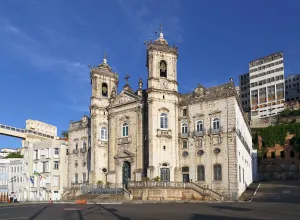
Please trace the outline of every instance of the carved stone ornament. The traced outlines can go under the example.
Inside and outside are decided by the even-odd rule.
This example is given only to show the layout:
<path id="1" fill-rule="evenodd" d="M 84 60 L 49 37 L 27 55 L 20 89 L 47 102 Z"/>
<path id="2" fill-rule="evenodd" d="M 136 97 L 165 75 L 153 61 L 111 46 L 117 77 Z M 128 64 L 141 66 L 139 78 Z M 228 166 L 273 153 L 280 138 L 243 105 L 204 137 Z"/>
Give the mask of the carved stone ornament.
<path id="1" fill-rule="evenodd" d="M 115 165 L 119 165 L 120 164 L 120 160 L 119 159 L 115 159 Z"/>

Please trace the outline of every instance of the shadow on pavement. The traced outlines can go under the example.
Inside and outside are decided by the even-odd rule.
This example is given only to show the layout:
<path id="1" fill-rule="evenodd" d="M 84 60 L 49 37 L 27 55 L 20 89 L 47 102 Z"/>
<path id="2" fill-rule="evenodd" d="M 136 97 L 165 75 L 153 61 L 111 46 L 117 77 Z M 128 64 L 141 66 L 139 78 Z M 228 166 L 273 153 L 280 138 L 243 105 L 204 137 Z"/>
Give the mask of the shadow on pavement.
<path id="1" fill-rule="evenodd" d="M 33 220 L 45 210 L 48 206 L 47 204 L 46 206 L 45 206 L 32 216 L 27 219 L 29 220 Z"/>
<path id="2" fill-rule="evenodd" d="M 211 208 L 218 209 L 228 210 L 235 211 L 250 211 L 253 210 L 248 208 L 244 208 L 229 206 L 211 206 Z"/>
<path id="3" fill-rule="evenodd" d="M 226 216 L 222 216 L 210 215 L 196 214 L 192 214 L 192 216 L 188 219 L 191 220 L 200 220 L 198 219 L 204 220 L 202 219 L 207 220 L 231 220 L 233 219 L 238 220 L 236 219 L 243 220 L 257 220 L 259 219 L 247 218 L 236 217 Z"/>

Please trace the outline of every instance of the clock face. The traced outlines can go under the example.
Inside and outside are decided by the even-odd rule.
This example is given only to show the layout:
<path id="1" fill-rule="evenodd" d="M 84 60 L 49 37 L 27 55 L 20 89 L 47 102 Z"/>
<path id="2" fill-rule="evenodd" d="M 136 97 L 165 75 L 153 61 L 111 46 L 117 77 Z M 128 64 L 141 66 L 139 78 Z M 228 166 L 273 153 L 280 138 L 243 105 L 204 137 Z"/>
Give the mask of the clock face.
<path id="1" fill-rule="evenodd" d="M 162 80 L 160 84 L 161 88 L 166 89 L 168 86 L 168 81 L 166 80 Z"/>

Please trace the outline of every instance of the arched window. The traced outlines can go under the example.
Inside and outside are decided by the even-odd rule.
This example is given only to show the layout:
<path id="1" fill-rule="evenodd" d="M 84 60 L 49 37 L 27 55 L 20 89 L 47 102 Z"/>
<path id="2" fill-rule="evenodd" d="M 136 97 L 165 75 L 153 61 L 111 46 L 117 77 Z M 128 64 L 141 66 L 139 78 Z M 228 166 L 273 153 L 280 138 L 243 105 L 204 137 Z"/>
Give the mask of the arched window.
<path id="1" fill-rule="evenodd" d="M 197 168 L 197 181 L 205 181 L 205 167 L 203 165 L 199 165 Z"/>
<path id="2" fill-rule="evenodd" d="M 182 134 L 187 134 L 188 132 L 188 128 L 187 124 L 182 124 Z"/>
<path id="3" fill-rule="evenodd" d="M 86 149 L 86 141 L 83 141 L 82 144 L 82 148 L 85 149 Z"/>
<path id="4" fill-rule="evenodd" d="M 102 96 L 104 97 L 108 97 L 108 88 L 106 83 L 102 83 Z"/>
<path id="5" fill-rule="evenodd" d="M 222 180 L 222 168 L 220 164 L 216 164 L 213 166 L 214 174 L 214 180 L 218 180 L 218 181 Z"/>
<path id="6" fill-rule="evenodd" d="M 213 129 L 216 130 L 220 129 L 220 122 L 219 118 L 215 118 L 213 121 Z"/>
<path id="7" fill-rule="evenodd" d="M 107 140 L 108 139 L 108 135 L 107 128 L 105 127 L 101 127 L 101 132 L 100 139 L 103 140 Z"/>
<path id="8" fill-rule="evenodd" d="M 197 132 L 199 132 L 203 131 L 203 121 L 197 121 L 196 128 Z"/>
<path id="9" fill-rule="evenodd" d="M 160 77 L 164 77 L 167 78 L 167 65 L 166 61 L 162 60 L 161 62 L 160 60 Z"/>
<path id="10" fill-rule="evenodd" d="M 163 129 L 168 129 L 168 117 L 166 113 L 162 113 L 160 116 L 160 128 Z"/>
<path id="11" fill-rule="evenodd" d="M 124 123 L 122 129 L 122 136 L 124 137 L 128 137 L 128 127 L 129 127 L 127 123 Z"/>

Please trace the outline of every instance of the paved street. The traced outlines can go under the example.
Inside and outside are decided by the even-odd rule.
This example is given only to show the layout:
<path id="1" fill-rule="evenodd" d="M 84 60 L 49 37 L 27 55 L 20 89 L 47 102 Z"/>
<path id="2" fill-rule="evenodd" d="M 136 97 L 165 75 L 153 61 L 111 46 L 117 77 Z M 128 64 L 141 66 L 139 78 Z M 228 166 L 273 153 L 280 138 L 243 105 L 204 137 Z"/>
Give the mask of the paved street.
<path id="1" fill-rule="evenodd" d="M 265 182 L 261 183 L 252 202 L 228 203 L 210 203 L 173 204 L 167 203 L 145 204 L 87 205 L 63 204 L 57 204 L 5 206 L 0 206 L 0 220 L 20 220 L 24 219 L 35 220 L 94 220 L 99 219 L 109 220 L 113 219 L 130 220 L 153 220 L 166 219 L 175 220 L 173 219 L 188 220 L 202 219 L 209 220 L 227 220 L 231 219 L 252 220 L 259 219 L 263 220 L 272 219 L 276 219 L 280 220 L 285 219 L 293 220 L 300 219 L 300 212 L 298 211 L 300 202 L 300 191 L 299 182 L 295 181 L 279 181 L 277 182 Z"/>
<path id="2" fill-rule="evenodd" d="M 93 220 L 100 219 L 109 220 L 113 219 L 132 220 L 138 219 L 145 220 L 168 219 L 172 220 L 177 219 L 183 220 L 185 219 L 190 220 L 201 219 L 210 220 L 217 219 L 215 220 L 239 219 L 243 220 L 262 219 L 276 219 L 280 220 L 285 219 L 293 220 L 300 219 L 300 215 L 298 211 L 298 204 L 263 203 L 257 202 L 251 203 L 247 202 L 242 203 L 208 204 L 203 203 L 193 204 L 127 204 L 105 205 L 79 205 L 57 204 L 49 205 L 32 205 L 11 207 L 0 207 L 0 220 L 15 220 L 19 219 L 40 220 Z"/>
<path id="3" fill-rule="evenodd" d="M 296 204 L 300 204 L 300 182 L 296 181 L 274 181 L 270 182 L 262 182 L 259 187 L 256 194 L 253 199 L 253 202 L 272 202 L 285 203 Z"/>

